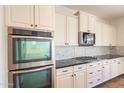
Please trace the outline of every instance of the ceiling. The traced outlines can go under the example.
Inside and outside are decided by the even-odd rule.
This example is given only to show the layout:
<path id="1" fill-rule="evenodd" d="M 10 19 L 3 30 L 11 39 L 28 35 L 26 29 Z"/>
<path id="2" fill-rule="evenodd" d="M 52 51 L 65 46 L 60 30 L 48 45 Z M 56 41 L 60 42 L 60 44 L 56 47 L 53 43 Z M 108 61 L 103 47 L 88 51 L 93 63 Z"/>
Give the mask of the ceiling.
<path id="1" fill-rule="evenodd" d="M 116 19 L 120 17 L 124 16 L 124 5 L 66 5 L 64 6 L 72 9 L 81 10 L 82 10 L 82 11 L 90 13 L 95 15 L 101 18 L 111 20 L 112 19 Z"/>

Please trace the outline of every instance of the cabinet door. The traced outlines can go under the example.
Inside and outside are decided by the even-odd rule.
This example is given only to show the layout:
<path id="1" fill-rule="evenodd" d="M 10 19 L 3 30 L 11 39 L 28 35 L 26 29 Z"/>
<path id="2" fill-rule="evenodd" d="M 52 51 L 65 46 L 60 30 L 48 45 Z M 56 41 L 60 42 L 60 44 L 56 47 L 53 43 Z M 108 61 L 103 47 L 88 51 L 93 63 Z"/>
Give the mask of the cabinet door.
<path id="1" fill-rule="evenodd" d="M 73 78 L 72 74 L 67 74 L 65 75 L 57 76 L 57 88 L 73 88 Z"/>
<path id="2" fill-rule="evenodd" d="M 6 11 L 6 20 L 7 26 L 21 27 L 30 28 L 34 28 L 34 6 L 26 5 L 13 5 L 11 6 L 7 6 L 5 7 Z"/>
<path id="3" fill-rule="evenodd" d="M 54 24 L 55 16 L 55 7 L 54 6 L 46 5 L 38 5 L 40 6 L 35 6 L 35 26 L 37 29 L 41 29 L 45 30 L 54 31 L 55 23 Z"/>
<path id="4" fill-rule="evenodd" d="M 56 19 L 55 28 L 56 26 L 54 34 L 55 45 L 65 45 L 66 41 L 66 16 L 61 14 L 56 13 Z"/>
<path id="5" fill-rule="evenodd" d="M 111 65 L 107 64 L 105 65 L 104 65 L 102 69 L 103 73 L 103 81 L 106 81 L 110 79 L 110 66 Z"/>
<path id="6" fill-rule="evenodd" d="M 79 27 L 81 32 L 88 32 L 88 15 L 85 13 L 80 13 L 80 17 L 79 18 L 80 22 L 79 23 Z"/>
<path id="7" fill-rule="evenodd" d="M 88 18 L 88 28 L 89 32 L 94 33 L 95 33 L 95 29 L 96 17 L 92 15 L 89 15 Z"/>
<path id="8" fill-rule="evenodd" d="M 124 68 L 124 63 L 122 58 L 119 58 L 118 63 L 118 75 L 119 75 L 123 74 L 124 71 L 123 66 Z"/>
<path id="9" fill-rule="evenodd" d="M 97 21 L 96 22 L 95 30 L 96 40 L 96 44 L 94 45 L 98 46 L 101 46 L 102 44 L 102 27 L 101 22 Z"/>
<path id="10" fill-rule="evenodd" d="M 83 71 L 79 71 L 74 73 L 75 77 L 74 75 L 74 87 L 77 88 L 85 88 L 86 86 L 86 76 L 85 78 L 86 71 L 84 69 Z"/>
<path id="11" fill-rule="evenodd" d="M 111 27 L 111 44 L 112 46 L 116 46 L 116 41 L 117 43 L 116 37 L 117 39 L 116 33 L 117 35 L 116 30 L 112 25 Z"/>
<path id="12" fill-rule="evenodd" d="M 113 78 L 117 76 L 118 76 L 118 63 L 116 62 L 112 62 L 111 65 L 111 78 Z"/>
<path id="13" fill-rule="evenodd" d="M 108 24 L 104 23 L 102 23 L 102 45 L 107 46 L 109 46 L 110 42 L 110 35 L 109 28 Z"/>
<path id="14" fill-rule="evenodd" d="M 78 25 L 77 18 L 75 17 L 67 16 L 67 43 L 69 43 L 69 45 L 78 45 Z"/>

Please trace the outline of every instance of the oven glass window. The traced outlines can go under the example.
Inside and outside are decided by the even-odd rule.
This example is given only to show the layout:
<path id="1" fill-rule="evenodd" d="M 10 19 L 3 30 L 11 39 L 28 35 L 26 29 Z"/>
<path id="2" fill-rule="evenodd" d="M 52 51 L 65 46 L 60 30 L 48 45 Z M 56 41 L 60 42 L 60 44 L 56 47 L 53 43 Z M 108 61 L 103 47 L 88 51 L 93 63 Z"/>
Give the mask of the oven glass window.
<path id="1" fill-rule="evenodd" d="M 18 38 L 14 38 L 13 41 L 13 60 L 14 64 L 19 63 L 23 63 L 32 62 L 36 61 L 34 62 L 45 60 L 51 60 L 51 40 L 41 39 L 34 39 Z"/>
<path id="2" fill-rule="evenodd" d="M 13 84 L 14 82 L 14 87 L 17 88 L 48 88 L 52 87 L 52 73 L 51 69 L 46 69 L 44 70 L 38 71 L 26 73 L 20 74 L 14 74 L 13 81 L 14 81 Z"/>

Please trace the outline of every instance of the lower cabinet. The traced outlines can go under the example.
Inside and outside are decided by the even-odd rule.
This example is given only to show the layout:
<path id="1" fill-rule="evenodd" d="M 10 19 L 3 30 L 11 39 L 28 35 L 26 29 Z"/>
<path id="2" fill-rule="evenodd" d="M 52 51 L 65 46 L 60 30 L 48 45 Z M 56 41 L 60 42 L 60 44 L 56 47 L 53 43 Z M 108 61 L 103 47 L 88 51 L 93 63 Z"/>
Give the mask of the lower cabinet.
<path id="1" fill-rule="evenodd" d="M 87 64 L 79 65 L 68 67 L 57 69 L 57 88 L 84 88 L 88 87 L 86 88 L 91 88 L 96 86 L 115 77 L 116 77 L 124 73 L 124 58 L 114 58 L 116 59 L 105 60 L 101 60 L 103 61 L 89 63 Z"/>
<path id="2" fill-rule="evenodd" d="M 102 70 L 103 82 L 104 82 L 110 79 L 110 62 L 107 60 L 106 59 L 103 63 Z"/>
<path id="3" fill-rule="evenodd" d="M 85 82 L 86 83 L 85 73 L 87 72 L 84 70 L 82 71 L 80 71 L 74 72 L 74 88 L 85 88 L 86 86 Z"/>
<path id="4" fill-rule="evenodd" d="M 72 67 L 68 69 L 68 67 L 57 69 L 57 88 L 85 88 L 86 86 L 86 76 L 85 78 L 86 74 L 85 76 L 86 70 L 85 69 L 85 65 L 76 65 L 78 66 L 74 66 Z M 72 70 L 71 68 L 73 68 L 73 70 L 73 73 L 69 73 L 72 72 L 69 70 Z M 61 74 L 58 73 L 62 72 L 61 73 Z"/>
<path id="5" fill-rule="evenodd" d="M 73 78 L 72 74 L 64 74 L 66 75 L 57 76 L 57 87 L 60 88 L 73 88 Z"/>

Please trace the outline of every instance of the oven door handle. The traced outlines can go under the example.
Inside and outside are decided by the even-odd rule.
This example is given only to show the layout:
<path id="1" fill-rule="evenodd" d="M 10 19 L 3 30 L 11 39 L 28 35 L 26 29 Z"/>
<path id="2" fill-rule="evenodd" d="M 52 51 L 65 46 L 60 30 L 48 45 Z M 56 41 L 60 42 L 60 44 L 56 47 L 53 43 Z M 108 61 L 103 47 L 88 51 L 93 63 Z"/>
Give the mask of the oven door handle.
<path id="1" fill-rule="evenodd" d="M 20 36 L 14 35 L 10 35 L 11 38 L 27 38 L 31 39 L 29 38 L 34 39 L 48 39 L 52 40 L 54 38 L 50 37 L 42 37 L 30 36 Z"/>
<path id="2" fill-rule="evenodd" d="M 12 71 L 13 74 L 18 74 L 25 73 L 38 71 L 47 69 L 51 68 L 52 70 L 53 66 L 54 65 L 50 66 L 43 67 L 31 69 L 26 70 L 28 69 L 24 70 L 16 71 Z"/>

